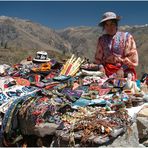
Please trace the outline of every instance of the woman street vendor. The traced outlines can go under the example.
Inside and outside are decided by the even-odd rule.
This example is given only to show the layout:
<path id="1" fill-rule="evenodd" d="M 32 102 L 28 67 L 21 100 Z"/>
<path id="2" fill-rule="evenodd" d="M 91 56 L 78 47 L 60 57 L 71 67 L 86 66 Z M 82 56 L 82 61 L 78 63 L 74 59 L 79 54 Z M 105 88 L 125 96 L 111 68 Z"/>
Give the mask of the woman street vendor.
<path id="1" fill-rule="evenodd" d="M 136 80 L 137 76 L 136 75 L 135 67 L 138 66 L 138 55 L 135 42 L 133 36 L 130 34 L 131 33 L 118 31 L 118 21 L 120 20 L 120 16 L 118 16 L 113 12 L 108 12 L 104 13 L 102 18 L 99 24 L 103 29 L 103 31 L 106 33 L 101 36 L 100 36 L 98 40 L 94 63 L 100 65 L 101 69 L 103 65 L 103 67 L 105 70 L 106 75 L 109 76 L 116 72 L 121 68 L 123 69 L 125 77 L 127 74 L 128 73 L 132 73 L 133 77 L 133 80 Z"/>

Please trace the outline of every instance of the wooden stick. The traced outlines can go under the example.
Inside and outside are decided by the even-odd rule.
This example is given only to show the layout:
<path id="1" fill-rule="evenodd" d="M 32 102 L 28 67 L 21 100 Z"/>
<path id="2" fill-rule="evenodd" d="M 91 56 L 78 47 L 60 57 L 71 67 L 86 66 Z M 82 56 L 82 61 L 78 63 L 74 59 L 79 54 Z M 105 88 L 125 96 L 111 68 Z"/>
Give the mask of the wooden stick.
<path id="1" fill-rule="evenodd" d="M 73 71 L 70 71 L 72 72 L 68 74 L 72 76 L 73 76 L 79 71 L 81 64 L 85 61 L 83 60 L 85 59 L 81 60 L 79 64 L 76 66 L 75 67 Z"/>
<path id="2" fill-rule="evenodd" d="M 67 59 L 67 61 L 62 68 L 62 70 L 59 75 L 64 75 L 69 65 L 73 59 L 74 57 L 74 53 L 68 61 Z"/>

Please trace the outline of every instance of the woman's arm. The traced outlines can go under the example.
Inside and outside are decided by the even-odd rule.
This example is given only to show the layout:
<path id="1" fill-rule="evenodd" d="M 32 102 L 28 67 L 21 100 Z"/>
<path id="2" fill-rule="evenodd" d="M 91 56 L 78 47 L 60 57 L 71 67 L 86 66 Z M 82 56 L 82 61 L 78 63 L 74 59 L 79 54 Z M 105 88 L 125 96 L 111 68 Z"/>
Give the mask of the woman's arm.
<path id="1" fill-rule="evenodd" d="M 97 64 L 102 64 L 103 50 L 103 49 L 101 45 L 101 38 L 98 39 L 97 47 L 95 55 L 95 59 L 94 63 Z"/>
<path id="2" fill-rule="evenodd" d="M 128 39 L 127 37 L 124 53 L 124 57 L 122 58 L 119 57 L 118 60 L 119 61 L 128 66 L 129 67 L 133 67 L 138 66 L 138 55 L 135 42 L 133 36 L 129 34 Z"/>
<path id="3" fill-rule="evenodd" d="M 123 59 L 123 63 L 127 64 L 127 65 L 132 67 L 133 65 L 133 67 L 138 66 L 138 55 L 136 47 L 136 44 L 132 35 L 129 35 L 129 36 L 126 42 L 126 46 L 124 56 L 125 54 L 125 58 Z"/>

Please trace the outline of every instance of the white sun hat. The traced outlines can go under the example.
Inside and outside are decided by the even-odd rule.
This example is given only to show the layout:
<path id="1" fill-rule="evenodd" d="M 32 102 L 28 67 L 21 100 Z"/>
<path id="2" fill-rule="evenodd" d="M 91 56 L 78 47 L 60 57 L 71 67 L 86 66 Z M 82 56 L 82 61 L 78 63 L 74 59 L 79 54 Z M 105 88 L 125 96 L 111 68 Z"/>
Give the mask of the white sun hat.
<path id="1" fill-rule="evenodd" d="M 102 26 L 103 22 L 105 22 L 105 21 L 114 19 L 118 21 L 119 21 L 121 17 L 116 15 L 114 12 L 105 12 L 102 17 L 102 19 L 99 23 L 99 26 Z"/>
<path id="2" fill-rule="evenodd" d="M 48 53 L 44 51 L 38 51 L 36 54 L 36 56 L 33 60 L 33 61 L 38 62 L 48 62 L 52 59 L 48 58 Z"/>

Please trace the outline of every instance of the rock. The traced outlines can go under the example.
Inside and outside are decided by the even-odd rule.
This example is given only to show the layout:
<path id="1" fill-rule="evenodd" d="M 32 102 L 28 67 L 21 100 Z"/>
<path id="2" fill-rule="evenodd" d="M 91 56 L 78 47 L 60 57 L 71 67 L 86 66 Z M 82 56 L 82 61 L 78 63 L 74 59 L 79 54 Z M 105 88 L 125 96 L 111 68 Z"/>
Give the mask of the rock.
<path id="1" fill-rule="evenodd" d="M 127 131 L 111 141 L 109 141 L 106 139 L 102 139 L 105 140 L 106 140 L 106 141 L 107 143 L 102 144 L 98 143 L 98 145 L 95 143 L 86 143 L 86 145 L 81 145 L 80 144 L 80 140 L 76 140 L 75 143 L 78 147 L 83 146 L 93 146 L 98 147 L 96 146 L 107 147 L 130 147 L 128 146 L 133 147 L 137 147 L 141 146 L 139 144 L 138 132 L 137 128 L 137 124 L 136 123 L 132 123 L 134 124 L 129 128 L 128 129 Z M 53 143 L 52 141 L 52 146 L 55 147 L 64 147 L 62 146 L 66 147 L 69 146 L 69 142 L 68 141 L 64 141 L 61 136 L 56 135 L 54 138 Z"/>
<path id="2" fill-rule="evenodd" d="M 143 144 L 144 146 L 148 146 L 148 105 L 147 105 L 143 107 L 137 115 L 137 126 L 138 130 L 139 142 Z"/>
<path id="3" fill-rule="evenodd" d="M 143 141 L 148 140 L 148 117 L 137 117 L 137 122 L 138 134 L 140 143 Z"/>
<path id="4" fill-rule="evenodd" d="M 108 136 L 103 138 L 102 137 L 98 137 L 94 139 L 94 143 L 100 145 L 108 143 L 110 140 Z"/>
<path id="5" fill-rule="evenodd" d="M 20 122 L 19 127 L 20 125 L 21 133 L 24 135 L 35 135 L 41 137 L 43 137 L 47 135 L 51 135 L 55 133 L 56 129 L 59 128 L 57 127 L 59 126 L 54 123 L 40 123 L 39 125 L 35 125 L 34 122 L 33 123 L 31 119 L 26 120 L 28 119 L 23 118 L 20 116 L 18 117 Z"/>
<path id="6" fill-rule="evenodd" d="M 124 132 L 124 129 L 122 128 L 118 129 L 116 129 L 110 133 L 111 136 L 115 138 L 119 135 Z"/>
<path id="7" fill-rule="evenodd" d="M 133 125 L 127 129 L 127 131 L 123 134 L 119 136 L 111 143 L 106 146 L 113 147 L 130 147 L 128 146 L 133 147 L 137 147 L 139 146 L 139 142 L 137 141 L 139 141 L 138 136 L 137 124 L 135 123 L 133 123 Z"/>
<path id="8" fill-rule="evenodd" d="M 147 147 L 148 147 L 148 140 L 147 140 L 143 142 L 143 145 Z"/>
<path id="9" fill-rule="evenodd" d="M 148 105 L 146 106 L 144 106 L 140 111 L 137 116 L 140 117 L 148 117 Z"/>

